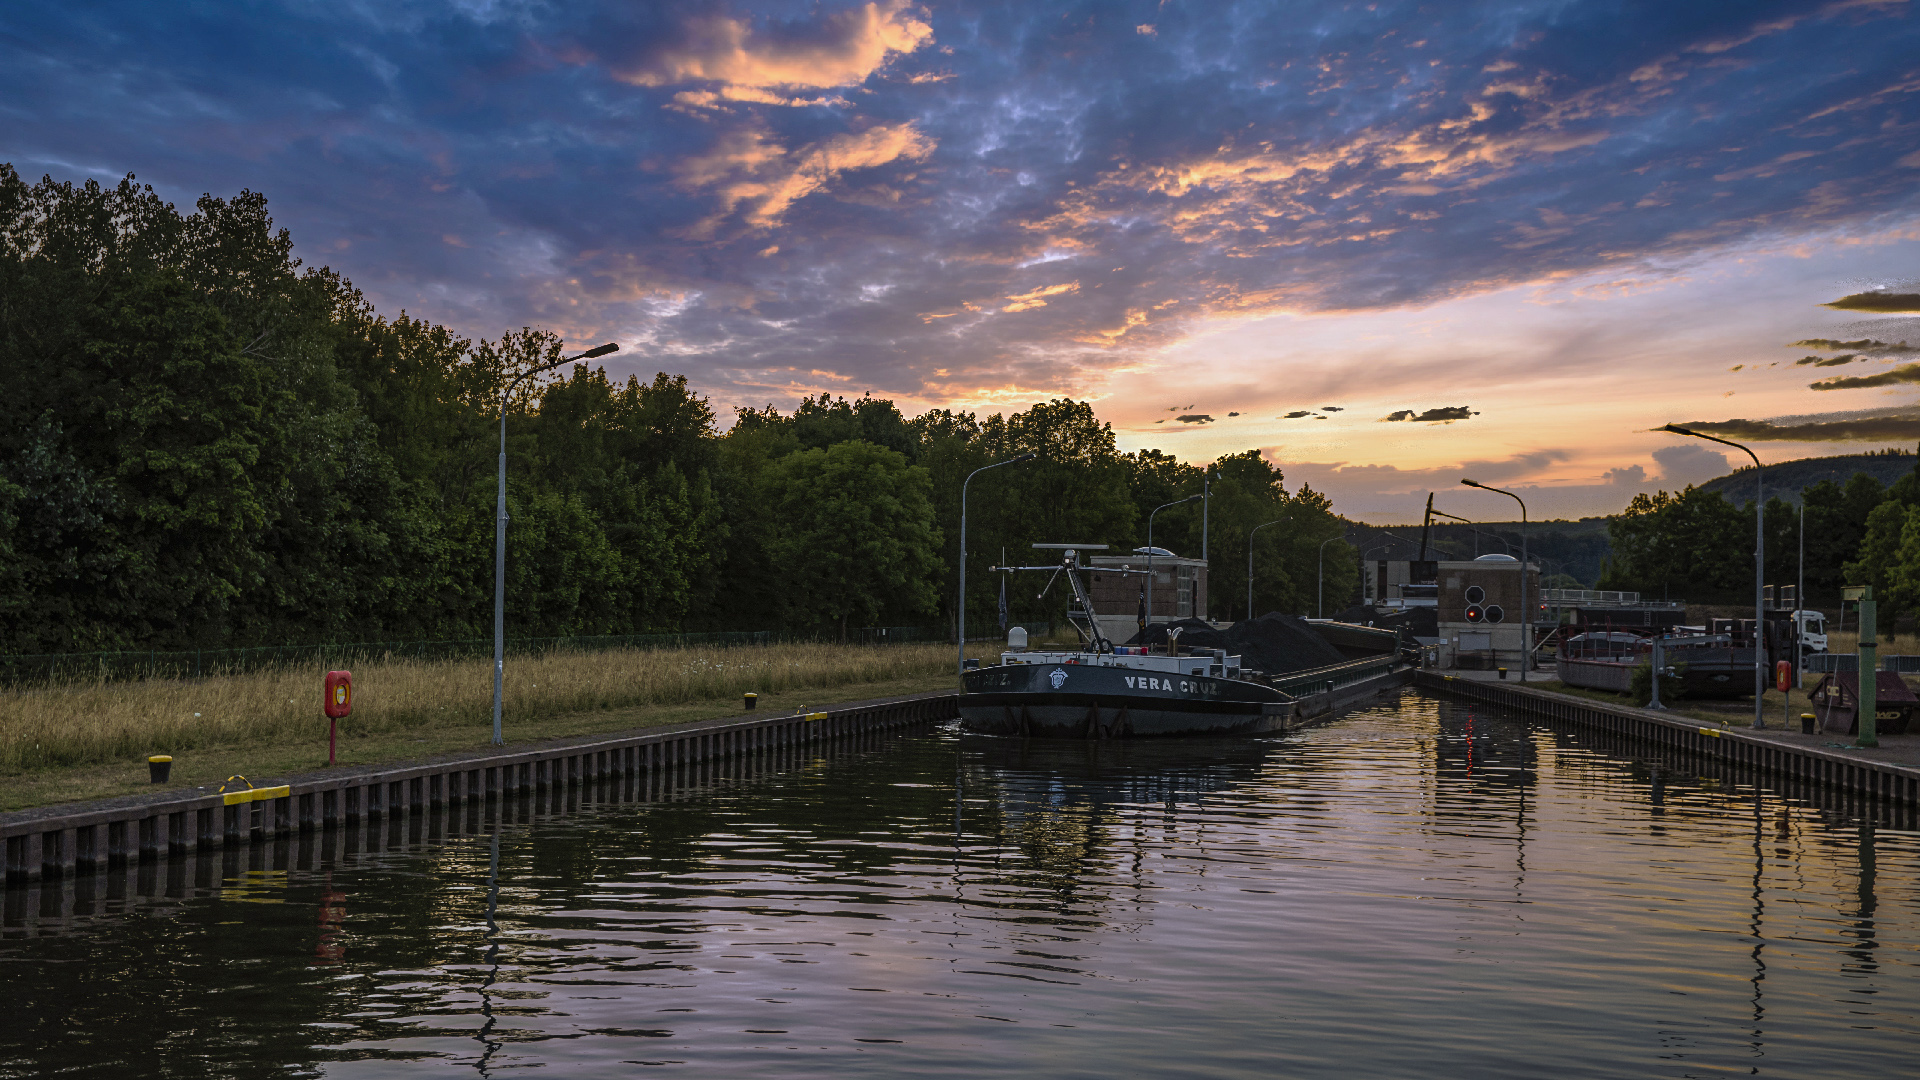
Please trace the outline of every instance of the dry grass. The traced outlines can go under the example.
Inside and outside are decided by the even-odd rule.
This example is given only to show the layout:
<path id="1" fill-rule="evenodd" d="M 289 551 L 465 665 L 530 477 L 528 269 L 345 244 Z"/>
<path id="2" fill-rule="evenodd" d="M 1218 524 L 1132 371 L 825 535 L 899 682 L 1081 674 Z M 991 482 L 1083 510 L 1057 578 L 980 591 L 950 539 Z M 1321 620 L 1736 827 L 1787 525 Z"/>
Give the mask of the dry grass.
<path id="1" fill-rule="evenodd" d="M 69 683 L 18 690 L 0 695 L 0 774 L 107 763 L 204 748 L 311 743 L 327 729 L 320 711 L 322 671 L 304 665 L 201 680 Z M 785 645 L 556 653 L 509 659 L 503 709 L 507 723 L 537 731 L 542 719 L 603 710 L 735 699 L 746 692 L 776 694 L 915 679 L 952 671 L 953 647 L 939 644 L 868 647 L 815 644 Z M 363 663 L 354 669 L 353 716 L 340 722 L 344 739 L 450 730 L 476 731 L 491 715 L 492 667 L 490 659 L 449 661 L 390 659 Z"/>
<path id="2" fill-rule="evenodd" d="M 1913 633 L 1876 634 L 1878 655 L 1920 655 L 1920 636 Z M 1851 629 L 1844 632 L 1829 632 L 1828 651 L 1832 653 L 1854 653 L 1858 651 L 1859 636 L 1857 631 Z"/>

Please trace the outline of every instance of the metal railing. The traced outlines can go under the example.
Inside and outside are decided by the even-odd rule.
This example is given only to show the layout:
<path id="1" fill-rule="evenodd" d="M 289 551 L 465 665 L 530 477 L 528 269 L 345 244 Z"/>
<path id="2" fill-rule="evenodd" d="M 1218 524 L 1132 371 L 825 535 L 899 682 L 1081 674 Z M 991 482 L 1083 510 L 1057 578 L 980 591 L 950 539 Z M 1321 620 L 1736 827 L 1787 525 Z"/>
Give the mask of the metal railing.
<path id="1" fill-rule="evenodd" d="M 1365 658 L 1327 667 L 1273 677 L 1270 681 L 1271 686 L 1295 698 L 1329 691 L 1379 676 L 1392 670 L 1399 658 L 1394 653 L 1374 658 Z"/>
<path id="2" fill-rule="evenodd" d="M 1639 592 L 1627 591 L 1546 588 L 1541 590 L 1541 603 L 1548 605 L 1594 607 L 1620 606 L 1644 609 L 1685 610 L 1685 600 L 1643 600 Z"/>
<path id="3" fill-rule="evenodd" d="M 1859 657 L 1857 653 L 1813 653 L 1806 657 L 1802 668 L 1805 672 L 1812 673 L 1859 672 Z M 1894 659 L 1892 656 L 1884 659 Z"/>

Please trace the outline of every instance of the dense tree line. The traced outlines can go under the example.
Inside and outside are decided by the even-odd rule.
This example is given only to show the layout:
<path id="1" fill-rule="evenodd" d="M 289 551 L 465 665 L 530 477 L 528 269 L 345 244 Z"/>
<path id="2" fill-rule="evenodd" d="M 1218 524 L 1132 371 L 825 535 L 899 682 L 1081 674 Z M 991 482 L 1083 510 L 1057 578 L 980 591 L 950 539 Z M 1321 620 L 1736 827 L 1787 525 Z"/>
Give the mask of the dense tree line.
<path id="1" fill-rule="evenodd" d="M 0 651 L 28 652 L 475 636 L 490 628 L 496 455 L 501 390 L 516 376 L 561 356 L 559 339 L 530 328 L 478 343 L 408 314 L 382 316 L 338 273 L 302 266 L 258 193 L 202 200 L 185 214 L 130 178 L 115 186 L 28 183 L 0 164 L 0 577 Z M 510 633 L 551 635 L 764 628 L 827 634 L 869 624 L 951 624 L 961 483 L 974 468 L 1030 451 L 1038 460 L 985 473 L 970 490 L 969 620 L 992 623 L 999 584 L 985 567 L 1047 540 L 1139 546 L 1152 508 L 1199 490 L 1212 469 L 1213 614 L 1243 615 L 1248 529 L 1271 519 L 1255 553 L 1255 607 L 1310 611 L 1319 543 L 1343 529 L 1322 495 L 1285 489 L 1281 473 L 1252 450 L 1202 467 L 1151 450 L 1125 455 L 1087 403 L 1057 399 L 1008 416 L 935 410 L 909 419 L 886 399 L 808 399 L 795 410 L 739 409 L 728 431 L 680 374 L 617 382 L 584 363 L 526 381 L 507 404 Z M 1198 555 L 1202 517 L 1196 504 L 1160 513 L 1155 543 Z M 1328 596 L 1352 594 L 1354 554 L 1343 542 L 1327 546 Z M 1057 618 L 1058 594 L 1043 604 L 1014 588 L 1015 619 Z"/>
<path id="2" fill-rule="evenodd" d="M 1755 503 L 1736 504 L 1717 492 L 1691 486 L 1680 492 L 1636 495 L 1624 512 L 1608 523 L 1612 552 L 1599 586 L 1704 601 L 1739 602 L 1752 599 Z M 1875 585 L 1882 619 L 1890 628 L 1901 614 L 1920 614 L 1920 472 L 1905 473 L 1890 486 L 1861 471 L 1842 484 L 1830 478 L 1804 487 L 1804 573 L 1810 603 L 1836 607 L 1844 585 Z M 1774 496 L 1764 506 L 1766 582 L 1778 585 L 1794 585 L 1802 571 L 1800 507 Z"/>

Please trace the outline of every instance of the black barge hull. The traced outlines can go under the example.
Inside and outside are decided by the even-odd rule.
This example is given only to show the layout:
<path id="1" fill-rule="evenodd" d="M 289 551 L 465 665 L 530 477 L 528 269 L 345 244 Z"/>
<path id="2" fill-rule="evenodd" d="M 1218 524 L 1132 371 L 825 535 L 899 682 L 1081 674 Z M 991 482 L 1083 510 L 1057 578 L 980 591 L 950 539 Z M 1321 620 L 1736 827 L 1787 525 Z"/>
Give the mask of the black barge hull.
<path id="1" fill-rule="evenodd" d="M 1096 738 L 1254 734 L 1288 729 L 1293 699 L 1269 687 L 1244 681 L 1078 664 L 1035 664 L 992 667 L 966 672 L 959 708 L 963 728 L 973 732 L 1014 736 Z"/>

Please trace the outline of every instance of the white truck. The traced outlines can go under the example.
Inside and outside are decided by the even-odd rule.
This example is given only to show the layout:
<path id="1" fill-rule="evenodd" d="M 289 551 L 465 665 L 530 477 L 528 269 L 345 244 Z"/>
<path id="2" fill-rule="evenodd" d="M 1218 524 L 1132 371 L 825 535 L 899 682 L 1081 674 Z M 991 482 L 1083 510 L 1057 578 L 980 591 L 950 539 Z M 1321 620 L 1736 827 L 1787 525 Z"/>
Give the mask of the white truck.
<path id="1" fill-rule="evenodd" d="M 1802 656 L 1813 653 L 1826 653 L 1828 642 L 1823 612 L 1807 610 L 1795 610 L 1789 614 L 1796 630 Z"/>

